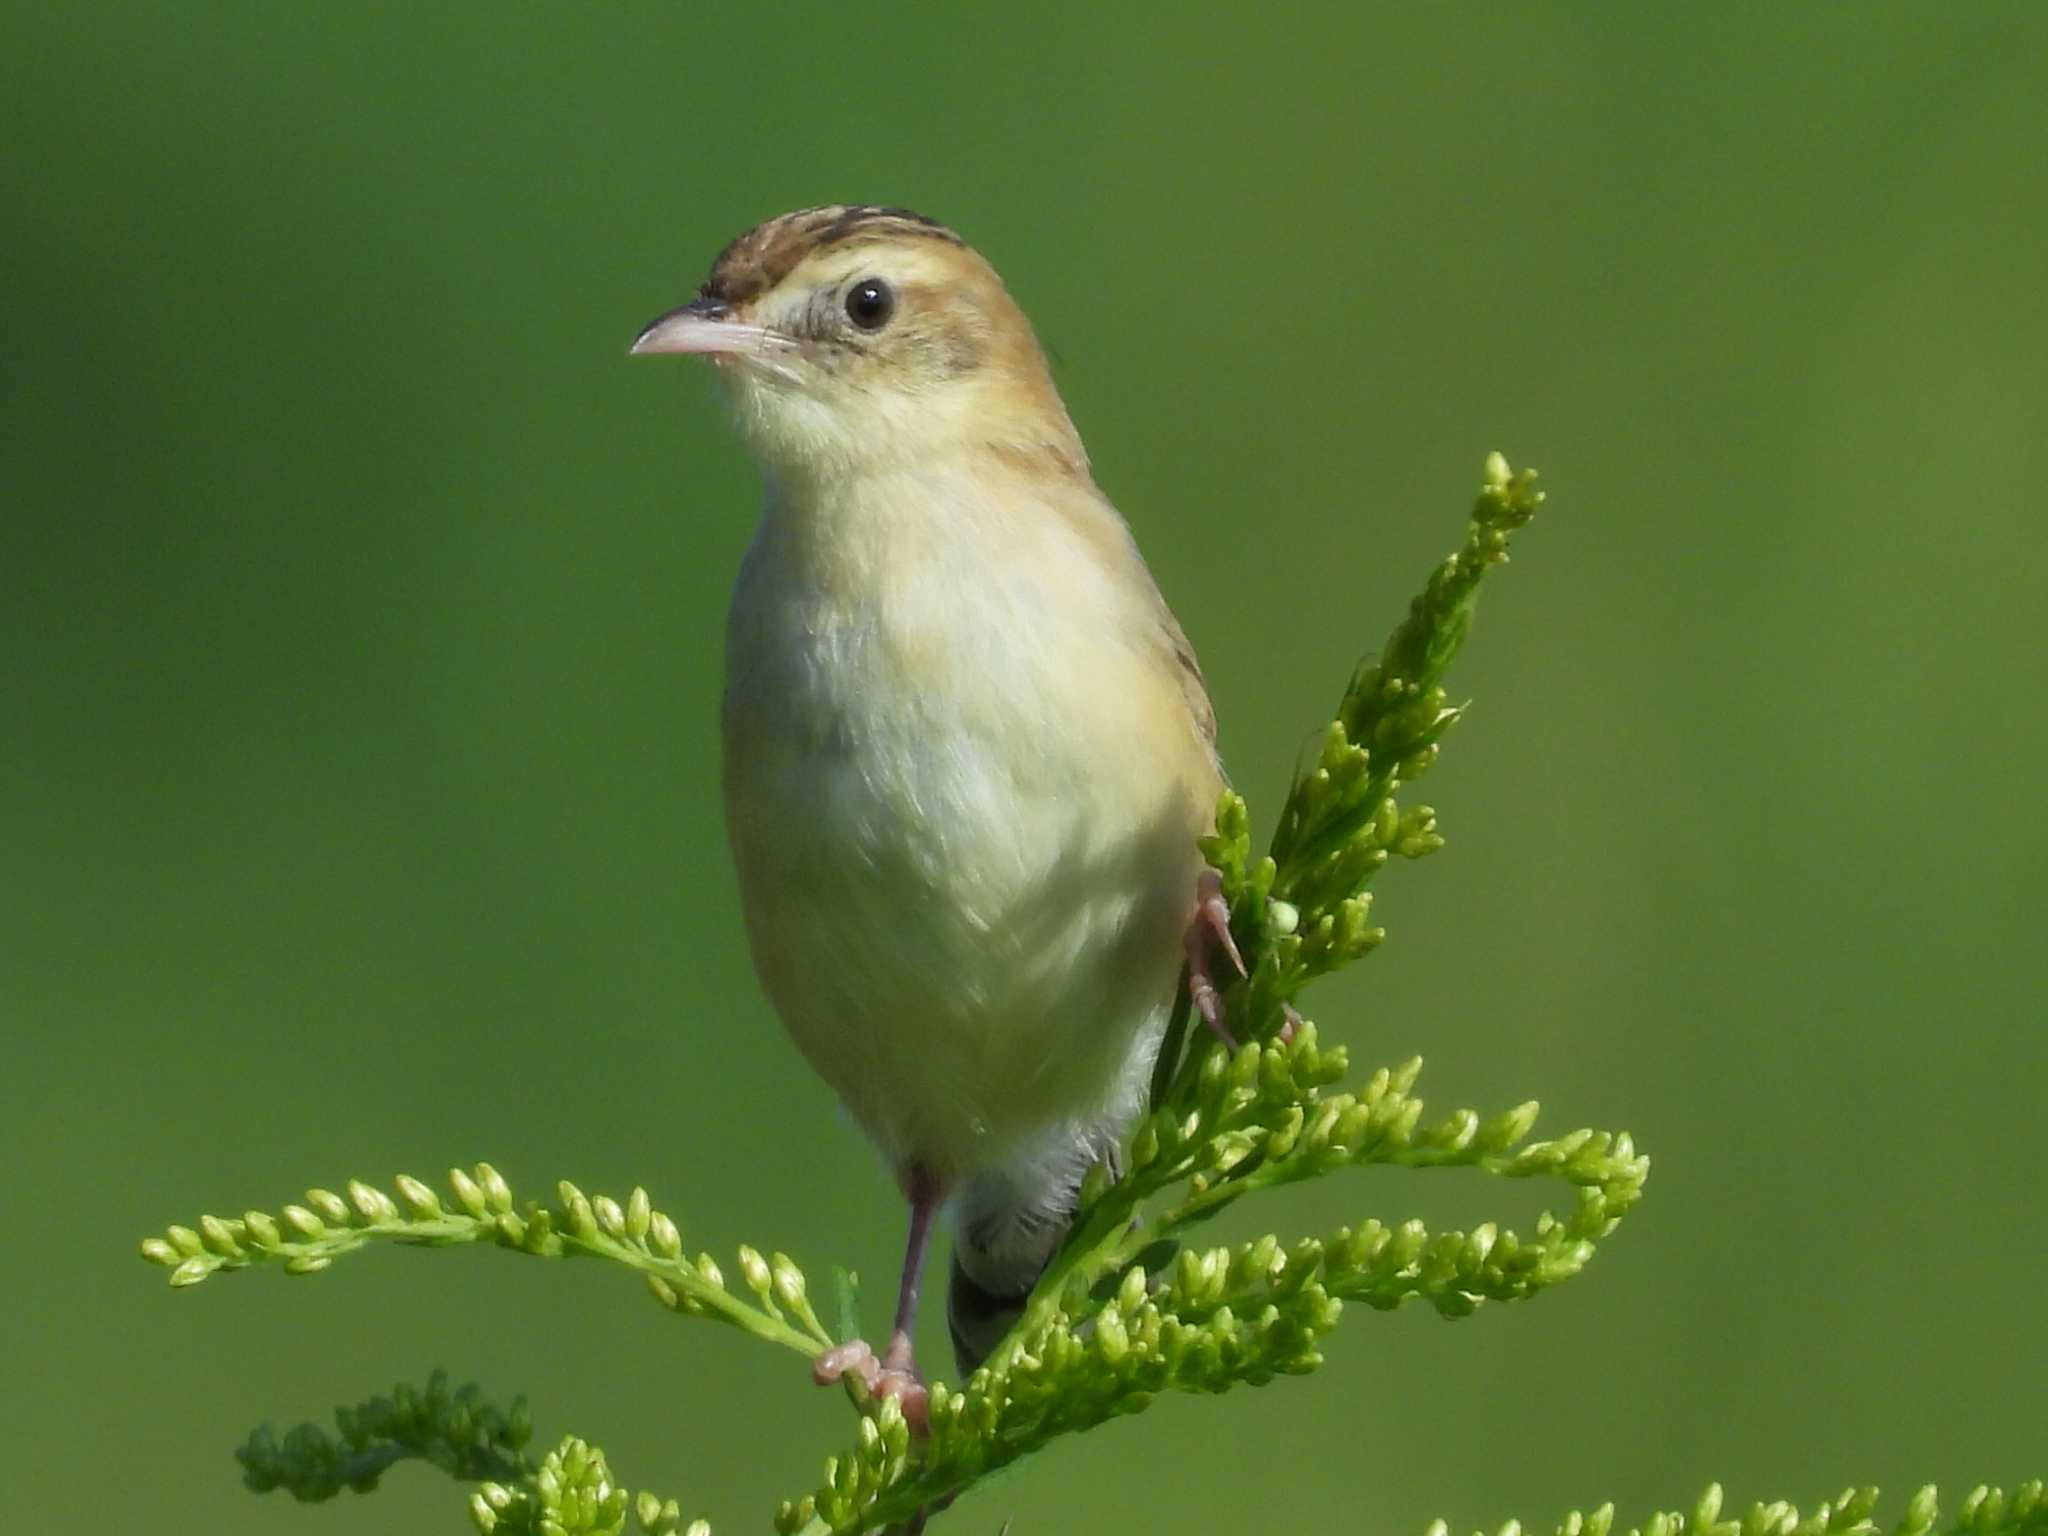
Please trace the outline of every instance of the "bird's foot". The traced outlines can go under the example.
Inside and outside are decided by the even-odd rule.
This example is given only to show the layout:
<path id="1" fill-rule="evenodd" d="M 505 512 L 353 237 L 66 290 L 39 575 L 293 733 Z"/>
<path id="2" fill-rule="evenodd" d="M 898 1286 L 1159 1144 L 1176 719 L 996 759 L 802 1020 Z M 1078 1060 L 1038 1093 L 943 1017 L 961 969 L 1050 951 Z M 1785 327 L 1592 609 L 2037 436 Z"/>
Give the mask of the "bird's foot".
<path id="1" fill-rule="evenodd" d="M 1237 1044 L 1225 1024 L 1225 1010 L 1210 959 L 1211 945 L 1221 950 L 1241 978 L 1248 972 L 1230 929 L 1230 911 L 1222 893 L 1222 877 L 1214 868 L 1204 868 L 1198 877 L 1195 907 L 1184 938 L 1190 1000 L 1209 1030 L 1233 1052 Z"/>
<path id="2" fill-rule="evenodd" d="M 1283 1017 L 1283 1022 L 1275 1037 L 1282 1046 L 1291 1043 L 1298 1029 L 1305 1021 L 1300 1012 L 1290 1003 L 1284 1001 L 1280 1004 Z"/>
<path id="3" fill-rule="evenodd" d="M 929 1394 L 915 1367 L 909 1335 L 899 1332 L 893 1335 L 884 1354 L 878 1358 L 867 1341 L 857 1339 L 837 1346 L 816 1357 L 813 1364 L 813 1380 L 820 1385 L 830 1385 L 852 1374 L 860 1379 L 871 1396 L 896 1398 L 912 1434 L 923 1435 L 929 1429 Z"/>

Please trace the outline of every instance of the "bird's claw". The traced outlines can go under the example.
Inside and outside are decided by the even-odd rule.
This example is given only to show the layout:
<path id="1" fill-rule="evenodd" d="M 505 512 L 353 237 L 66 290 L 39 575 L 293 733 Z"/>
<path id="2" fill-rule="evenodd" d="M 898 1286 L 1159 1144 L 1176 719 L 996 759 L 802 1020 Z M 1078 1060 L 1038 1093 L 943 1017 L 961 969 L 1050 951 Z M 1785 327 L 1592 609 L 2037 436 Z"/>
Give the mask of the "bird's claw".
<path id="1" fill-rule="evenodd" d="M 816 1384 L 822 1386 L 834 1384 L 849 1374 L 858 1376 L 872 1392 L 879 1386 L 882 1368 L 870 1345 L 864 1340 L 856 1339 L 823 1352 L 813 1360 L 813 1377 Z"/>
<path id="2" fill-rule="evenodd" d="M 929 1393 L 915 1369 L 909 1337 L 901 1332 L 893 1336 L 884 1354 L 878 1358 L 866 1340 L 852 1340 L 824 1352 L 813 1360 L 813 1380 L 819 1385 L 831 1385 L 851 1374 L 861 1380 L 869 1396 L 895 1398 L 912 1433 L 922 1435 L 929 1429 Z"/>
<path id="3" fill-rule="evenodd" d="M 1280 1006 L 1283 1017 L 1283 1022 L 1275 1037 L 1282 1046 L 1291 1043 L 1297 1031 L 1305 1021 L 1302 1014 L 1290 1003 L 1283 1001 Z"/>
<path id="4" fill-rule="evenodd" d="M 1210 945 L 1221 948 L 1240 978 L 1249 974 L 1230 929 L 1230 911 L 1222 893 L 1222 876 L 1214 868 L 1204 868 L 1198 877 L 1195 909 L 1185 936 L 1185 948 L 1190 1000 L 1209 1030 L 1233 1052 L 1237 1044 L 1226 1026 L 1223 1000 L 1210 963 Z"/>

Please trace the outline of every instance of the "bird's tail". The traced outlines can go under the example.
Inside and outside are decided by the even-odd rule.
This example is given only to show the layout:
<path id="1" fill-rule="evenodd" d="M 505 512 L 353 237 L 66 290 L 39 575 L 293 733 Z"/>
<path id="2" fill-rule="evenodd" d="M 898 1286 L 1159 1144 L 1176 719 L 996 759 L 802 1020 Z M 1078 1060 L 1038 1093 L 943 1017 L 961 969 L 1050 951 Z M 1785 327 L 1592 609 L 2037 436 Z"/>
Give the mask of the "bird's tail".
<path id="1" fill-rule="evenodd" d="M 1108 1162 L 1115 1173 L 1119 1144 L 1113 1126 L 1082 1129 L 1065 1128 L 1006 1165 L 977 1175 L 959 1191 L 954 1204 L 954 1234 L 947 1316 L 956 1360 L 962 1380 L 981 1364 L 1018 1319 L 1031 1292 L 1074 1218 L 1081 1179 L 1096 1162 Z"/>

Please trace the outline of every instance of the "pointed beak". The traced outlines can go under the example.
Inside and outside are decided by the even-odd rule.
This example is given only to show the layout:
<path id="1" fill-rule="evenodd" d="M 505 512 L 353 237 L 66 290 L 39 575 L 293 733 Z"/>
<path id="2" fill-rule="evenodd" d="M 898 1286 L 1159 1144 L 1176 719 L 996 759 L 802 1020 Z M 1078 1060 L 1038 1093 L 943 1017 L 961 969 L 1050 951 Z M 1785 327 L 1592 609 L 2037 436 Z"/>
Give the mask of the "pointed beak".
<path id="1" fill-rule="evenodd" d="M 734 320 L 730 306 L 718 299 L 701 298 L 663 315 L 646 325 L 629 348 L 629 355 L 706 355 L 711 357 L 757 355 L 777 348 L 783 339 L 766 328 Z"/>

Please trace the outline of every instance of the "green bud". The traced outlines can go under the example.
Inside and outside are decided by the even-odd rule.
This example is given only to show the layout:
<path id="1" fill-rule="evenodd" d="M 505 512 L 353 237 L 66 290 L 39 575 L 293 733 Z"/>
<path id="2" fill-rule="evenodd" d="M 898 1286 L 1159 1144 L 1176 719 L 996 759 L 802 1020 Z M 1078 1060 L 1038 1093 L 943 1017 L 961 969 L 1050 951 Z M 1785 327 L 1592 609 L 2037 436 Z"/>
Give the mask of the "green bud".
<path id="1" fill-rule="evenodd" d="M 1232 1093 L 1247 1090 L 1257 1079 L 1263 1048 L 1259 1043 L 1249 1041 L 1242 1044 L 1229 1057 L 1226 1070 L 1221 1080 Z"/>
<path id="2" fill-rule="evenodd" d="M 458 1202 L 470 1216 L 481 1219 L 486 1215 L 487 1207 L 484 1192 L 466 1172 L 459 1168 L 451 1168 L 448 1172 L 448 1182 Z"/>
<path id="3" fill-rule="evenodd" d="M 708 1284 L 719 1289 L 725 1289 L 725 1282 L 720 1268 L 708 1252 L 698 1254 L 694 1267 L 701 1278 Z"/>
<path id="4" fill-rule="evenodd" d="M 1269 933 L 1275 936 L 1293 935 L 1297 930 L 1300 920 L 1299 908 L 1293 903 L 1280 900 L 1268 901 L 1266 909 L 1266 922 Z"/>
<path id="5" fill-rule="evenodd" d="M 433 1220 L 441 1218 L 444 1214 L 437 1196 L 427 1185 L 412 1176 L 400 1174 L 393 1182 L 414 1220 Z"/>
<path id="6" fill-rule="evenodd" d="M 1243 796 L 1226 789 L 1219 798 L 1214 823 L 1218 836 L 1233 839 L 1249 835 L 1250 826 L 1248 806 Z"/>
<path id="7" fill-rule="evenodd" d="M 1374 1135 L 1391 1138 L 1393 1129 L 1410 1107 L 1416 1105 L 1416 1101 L 1407 1098 L 1397 1091 L 1391 1090 L 1371 1106 Z"/>
<path id="8" fill-rule="evenodd" d="M 1432 741 L 1402 759 L 1397 767 L 1398 778 L 1402 781 L 1412 781 L 1426 774 L 1434 765 L 1440 754 L 1440 744 Z M 1443 722 L 1444 729 L 1454 723 L 1462 711 L 1449 709 Z"/>
<path id="9" fill-rule="evenodd" d="M 1540 1107 L 1537 1101 L 1531 1100 L 1488 1119 L 1479 1128 L 1474 1139 L 1477 1149 L 1484 1155 L 1498 1155 L 1513 1147 L 1526 1137 L 1537 1119 Z"/>
<path id="10" fill-rule="evenodd" d="M 770 1292 L 772 1279 L 768 1265 L 758 1251 L 747 1245 L 741 1245 L 738 1251 L 738 1257 L 743 1278 L 749 1289 L 765 1299 Z"/>
<path id="11" fill-rule="evenodd" d="M 1427 1145 L 1454 1153 L 1464 1151 L 1472 1142 L 1478 1129 L 1478 1117 L 1471 1109 L 1459 1109 L 1440 1124 L 1429 1129 L 1422 1138 Z"/>
<path id="12" fill-rule="evenodd" d="M 1411 1218 L 1392 1231 L 1385 1253 L 1388 1267 L 1396 1271 L 1408 1268 L 1420 1257 L 1428 1241 L 1428 1231 L 1420 1220 Z"/>
<path id="13" fill-rule="evenodd" d="M 884 1397 L 875 1413 L 875 1418 L 886 1436 L 906 1427 L 900 1401 L 894 1397 Z"/>
<path id="14" fill-rule="evenodd" d="M 773 1255 L 770 1265 L 773 1292 L 777 1299 L 794 1309 L 802 1309 L 808 1300 L 805 1277 L 791 1259 L 779 1252 Z"/>
<path id="15" fill-rule="evenodd" d="M 649 1217 L 647 1237 L 650 1248 L 661 1257 L 672 1259 L 680 1259 L 682 1248 L 679 1230 L 673 1220 L 666 1213 L 654 1212 Z"/>
<path id="16" fill-rule="evenodd" d="M 264 1212 L 252 1210 L 242 1216 L 242 1225 L 245 1238 L 266 1252 L 274 1252 L 283 1246 L 283 1237 L 275 1221 Z"/>
<path id="17" fill-rule="evenodd" d="M 318 1216 L 303 1206 L 293 1204 L 284 1206 L 281 1213 L 285 1221 L 299 1236 L 309 1239 L 318 1239 L 326 1234 L 328 1227 Z"/>
<path id="18" fill-rule="evenodd" d="M 1243 1161 L 1257 1147 L 1257 1142 L 1251 1133 L 1239 1130 L 1222 1133 L 1211 1139 L 1208 1156 L 1209 1166 L 1216 1173 L 1226 1173 Z"/>
<path id="19" fill-rule="evenodd" d="M 228 1224 L 213 1215 L 204 1215 L 200 1220 L 200 1234 L 207 1250 L 221 1257 L 230 1259 L 242 1257 L 242 1250 Z"/>
<path id="20" fill-rule="evenodd" d="M 1086 1209 L 1101 1199 L 1112 1183 L 1112 1177 L 1107 1164 L 1098 1161 L 1090 1166 L 1083 1178 L 1078 1197 L 1079 1208 Z"/>
<path id="21" fill-rule="evenodd" d="M 1157 1158 L 1159 1151 L 1159 1137 L 1155 1122 L 1149 1118 L 1141 1127 L 1133 1141 L 1130 1154 L 1132 1170 L 1141 1170 L 1151 1165 Z"/>
<path id="22" fill-rule="evenodd" d="M 1280 1103 L 1292 1101 L 1298 1095 L 1291 1068 L 1293 1059 L 1288 1048 L 1276 1042 L 1268 1043 L 1261 1055 L 1258 1083 L 1261 1095 L 1270 1102 Z"/>
<path id="23" fill-rule="evenodd" d="M 625 1236 L 625 1213 L 616 1200 L 610 1196 L 601 1194 L 591 1199 L 589 1204 L 597 1226 L 605 1235 L 617 1239 Z"/>
<path id="24" fill-rule="evenodd" d="M 1326 777 L 1343 772 L 1357 754 L 1349 741 L 1342 721 L 1332 720 L 1326 728 L 1319 758 L 1319 767 Z"/>
<path id="25" fill-rule="evenodd" d="M 1135 1313 L 1143 1306 L 1147 1295 L 1147 1275 L 1142 1265 L 1133 1265 L 1124 1275 L 1117 1292 L 1116 1303 L 1124 1312 Z"/>
<path id="26" fill-rule="evenodd" d="M 1697 1531 L 1712 1527 L 1719 1519 L 1724 1497 L 1723 1486 L 1716 1482 L 1708 1485 L 1696 1503 L 1692 1516 L 1693 1525 Z"/>
<path id="27" fill-rule="evenodd" d="M 1310 1151 L 1322 1151 L 1329 1146 L 1338 1120 L 1351 1105 L 1348 1095 L 1339 1095 L 1323 1102 L 1301 1139 Z"/>
<path id="28" fill-rule="evenodd" d="M 1416 1099 L 1405 1099 L 1400 1102 L 1399 1112 L 1386 1124 L 1384 1134 L 1387 1144 L 1398 1147 L 1404 1147 L 1410 1144 L 1423 1108 L 1422 1100 Z"/>
<path id="29" fill-rule="evenodd" d="M 1353 1102 L 1338 1116 L 1329 1138 L 1331 1145 L 1339 1149 L 1349 1151 L 1359 1149 L 1366 1141 L 1367 1133 L 1376 1112 L 1375 1108 Z"/>
<path id="30" fill-rule="evenodd" d="M 140 1255 L 147 1261 L 168 1267 L 176 1265 L 182 1259 L 179 1251 L 166 1239 L 159 1237 L 152 1237 L 142 1240 L 140 1246 Z"/>
<path id="31" fill-rule="evenodd" d="M 625 1227 L 628 1238 L 636 1243 L 643 1242 L 647 1237 L 651 1228 L 652 1214 L 651 1202 L 646 1190 L 637 1186 L 631 1191 L 625 1212 Z"/>
<path id="32" fill-rule="evenodd" d="M 381 1191 L 359 1180 L 351 1180 L 346 1187 L 350 1201 L 365 1223 L 373 1224 L 395 1222 L 399 1214 L 395 1203 Z"/>
<path id="33" fill-rule="evenodd" d="M 1305 1018 L 1286 1048 L 1292 1071 L 1298 1076 L 1319 1078 L 1329 1056 L 1342 1052 L 1344 1047 L 1338 1046 L 1331 1054 L 1319 1051 L 1318 1033 L 1313 1021 Z"/>
<path id="34" fill-rule="evenodd" d="M 352 1224 L 354 1215 L 347 1202 L 338 1195 L 325 1189 L 315 1188 L 307 1191 L 306 1204 L 313 1209 L 330 1224 L 343 1226 Z"/>
<path id="35" fill-rule="evenodd" d="M 195 1255 L 180 1262 L 169 1277 L 169 1284 L 174 1287 L 183 1287 L 198 1283 L 208 1277 L 217 1266 L 217 1260 L 205 1255 Z"/>
<path id="36" fill-rule="evenodd" d="M 1310 1326 L 1318 1333 L 1327 1333 L 1336 1327 L 1343 1310 L 1343 1301 L 1330 1295 L 1321 1285 L 1310 1285 L 1301 1292 Z M 1316 1362 L 1320 1364 L 1320 1356 L 1316 1356 Z"/>
<path id="37" fill-rule="evenodd" d="M 507 1183 L 494 1167 L 487 1163 L 479 1163 L 475 1170 L 475 1177 L 491 1209 L 503 1213 L 512 1210 L 513 1198 Z"/>
<path id="38" fill-rule="evenodd" d="M 1269 1161 L 1277 1161 L 1290 1155 L 1298 1144 L 1304 1123 L 1304 1113 L 1300 1105 L 1294 1105 L 1281 1112 L 1267 1138 L 1265 1151 Z"/>
<path id="39" fill-rule="evenodd" d="M 1097 1315 L 1094 1336 L 1096 1351 L 1103 1363 L 1112 1368 L 1119 1366 L 1129 1353 L 1129 1339 L 1119 1308 L 1112 1302 Z"/>
<path id="40" fill-rule="evenodd" d="M 282 1266 L 287 1274 L 297 1276 L 314 1274 L 323 1271 L 331 1266 L 332 1260 L 331 1256 L 322 1254 L 302 1254 L 288 1257 Z M 179 1283 L 174 1275 L 173 1284 Z"/>

